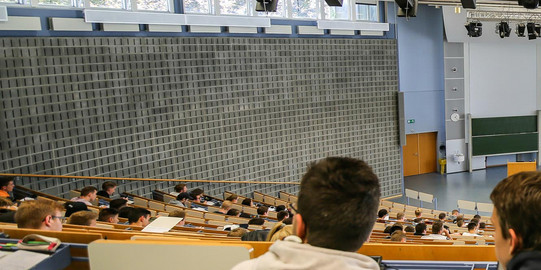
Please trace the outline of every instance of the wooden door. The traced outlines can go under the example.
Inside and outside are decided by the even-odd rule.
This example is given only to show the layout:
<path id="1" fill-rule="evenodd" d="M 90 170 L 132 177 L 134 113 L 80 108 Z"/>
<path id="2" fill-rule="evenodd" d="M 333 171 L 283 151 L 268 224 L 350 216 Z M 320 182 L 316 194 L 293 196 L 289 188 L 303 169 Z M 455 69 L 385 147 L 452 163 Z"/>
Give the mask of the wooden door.
<path id="1" fill-rule="evenodd" d="M 437 156 L 436 149 L 437 133 L 433 132 L 431 133 L 425 133 L 419 134 L 419 161 L 420 165 L 419 174 L 423 174 L 427 173 L 436 172 L 437 170 Z"/>
<path id="2" fill-rule="evenodd" d="M 418 134 L 410 134 L 406 136 L 406 144 L 403 148 L 403 156 L 404 172 L 404 176 L 408 176 L 415 175 L 419 174 L 420 170 L 419 163 L 419 138 Z"/>
<path id="3" fill-rule="evenodd" d="M 404 176 L 408 176 L 429 173 L 437 171 L 437 154 L 436 150 L 437 137 L 437 133 L 433 132 L 432 133 L 410 134 L 406 136 L 406 145 L 403 149 Z"/>

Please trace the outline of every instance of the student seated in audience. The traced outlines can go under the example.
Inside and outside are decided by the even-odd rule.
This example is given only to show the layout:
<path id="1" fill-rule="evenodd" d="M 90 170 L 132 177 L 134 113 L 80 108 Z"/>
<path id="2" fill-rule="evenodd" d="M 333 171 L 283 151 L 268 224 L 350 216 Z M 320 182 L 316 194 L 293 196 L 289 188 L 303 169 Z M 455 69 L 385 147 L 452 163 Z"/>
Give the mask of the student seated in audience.
<path id="1" fill-rule="evenodd" d="M 432 234 L 422 236 L 421 239 L 428 239 L 443 240 L 447 240 L 451 238 L 448 231 L 443 228 L 443 223 L 437 221 L 432 224 Z M 446 235 L 441 235 L 444 234 Z"/>
<path id="2" fill-rule="evenodd" d="M 386 227 L 386 229 L 387 230 L 383 231 L 389 234 L 390 235 L 385 238 L 388 239 L 389 239 L 392 234 L 396 231 L 400 231 L 404 232 L 404 228 L 402 224 L 400 223 L 395 223 L 394 225 L 390 226 L 387 227 L 389 228 L 388 231 Z"/>
<path id="3" fill-rule="evenodd" d="M 89 211 L 89 210 L 86 204 L 82 202 L 76 202 L 70 201 L 63 204 L 66 211 L 65 213 L 65 217 L 67 218 L 71 216 L 73 214 L 80 211 Z"/>
<path id="4" fill-rule="evenodd" d="M 444 222 L 446 221 L 447 215 L 447 214 L 442 212 L 442 214 L 441 212 L 438 216 L 439 221 Z"/>
<path id="5" fill-rule="evenodd" d="M 201 188 L 197 188 L 193 190 L 189 193 L 190 197 L 190 200 L 197 203 L 202 203 L 202 199 L 204 195 L 204 190 L 200 189 Z"/>
<path id="6" fill-rule="evenodd" d="M 288 236 L 293 235 L 293 226 L 291 225 L 287 225 L 282 223 L 278 223 L 268 232 L 266 241 L 269 242 L 275 242 L 279 240 L 283 240 L 284 238 Z"/>
<path id="7" fill-rule="evenodd" d="M 456 219 L 456 224 L 459 228 L 466 227 L 467 224 L 464 221 L 464 217 L 462 216 L 458 216 Z"/>
<path id="8" fill-rule="evenodd" d="M 249 198 L 245 198 L 242 202 L 241 204 L 244 205 L 252 207 L 254 207 L 254 205 L 252 199 Z"/>
<path id="9" fill-rule="evenodd" d="M 53 201 L 25 201 L 19 207 L 15 215 L 15 220 L 17 223 L 18 228 L 36 229 L 54 231 L 62 231 L 62 222 L 64 219 L 61 212 L 65 209 L 61 205 Z"/>
<path id="10" fill-rule="evenodd" d="M 265 222 L 265 220 L 261 218 L 253 218 L 247 222 L 249 223 L 247 224 L 252 225 L 263 225 Z"/>
<path id="11" fill-rule="evenodd" d="M 390 240 L 394 242 L 406 242 L 406 234 L 402 231 L 396 231 L 391 235 Z"/>
<path id="12" fill-rule="evenodd" d="M 378 212 L 378 217 L 377 222 L 384 223 L 388 220 L 389 220 L 389 213 L 387 209 L 380 209 Z"/>
<path id="13" fill-rule="evenodd" d="M 14 183 L 14 178 L 12 177 L 4 176 L 0 176 L 0 197 L 8 198 L 9 200 L 14 201 L 14 199 L 13 190 L 15 186 Z"/>
<path id="14" fill-rule="evenodd" d="M 415 232 L 415 228 L 413 226 L 409 225 L 404 228 L 404 232 L 409 232 L 413 233 Z"/>
<path id="15" fill-rule="evenodd" d="M 177 196 L 181 193 L 187 193 L 188 189 L 186 184 L 178 184 L 174 186 L 174 191 L 169 193 L 170 195 Z"/>
<path id="16" fill-rule="evenodd" d="M 478 227 L 478 223 L 472 222 L 471 222 L 467 224 L 468 232 L 465 232 L 461 234 L 464 236 L 482 236 L 477 233 Z"/>
<path id="17" fill-rule="evenodd" d="M 142 208 L 134 208 L 129 212 L 128 219 L 129 225 L 144 227 L 148 225 L 149 224 L 151 212 L 146 209 Z"/>
<path id="18" fill-rule="evenodd" d="M 68 219 L 67 224 L 78 225 L 88 226 L 92 226 L 94 227 L 96 226 L 96 222 L 98 218 L 98 214 L 95 213 L 91 211 L 79 211 L 77 212 L 72 214 Z"/>
<path id="19" fill-rule="evenodd" d="M 120 209 L 127 206 L 128 201 L 126 199 L 120 198 L 118 199 L 114 199 L 109 202 L 109 208 L 115 209 L 119 211 L 120 211 Z"/>
<path id="20" fill-rule="evenodd" d="M 283 210 L 278 212 L 277 213 L 277 220 L 278 222 L 282 222 L 284 219 L 289 218 L 289 212 L 285 210 Z"/>
<path id="21" fill-rule="evenodd" d="M 226 213 L 230 210 L 233 203 L 231 201 L 227 201 L 227 200 L 223 202 L 218 211 L 215 211 L 215 213 L 224 214 L 228 214 Z"/>
<path id="22" fill-rule="evenodd" d="M 510 270 L 519 270 L 540 269 L 541 261 L 541 230 L 538 228 L 541 223 L 541 184 L 541 172 L 537 171 L 530 171 L 526 172 L 521 172 L 510 176 L 499 182 L 493 190 L 490 197 L 494 205 L 491 219 L 495 230 L 494 238 L 495 242 L 495 252 L 498 260 L 503 269 Z"/>
<path id="23" fill-rule="evenodd" d="M 282 221 L 282 223 L 287 224 L 285 225 L 289 225 L 293 224 L 293 219 L 291 216 L 287 218 Z"/>
<path id="24" fill-rule="evenodd" d="M 179 206 L 186 208 L 187 206 L 188 198 L 189 200 L 190 196 L 188 193 L 183 192 L 183 193 L 178 194 L 175 200 L 173 200 L 169 201 L 169 204 L 171 204 Z"/>
<path id="25" fill-rule="evenodd" d="M 448 220 L 454 222 L 452 223 L 456 223 L 456 220 L 459 215 L 460 215 L 459 211 L 455 209 L 456 210 L 452 210 L 451 214 L 448 218 Z"/>
<path id="26" fill-rule="evenodd" d="M 475 215 L 474 215 L 473 219 L 481 220 L 481 216 L 477 214 Z"/>
<path id="27" fill-rule="evenodd" d="M 75 197 L 71 199 L 71 201 L 80 202 L 82 202 L 86 204 L 87 205 L 91 206 L 93 201 L 97 198 L 97 190 L 95 187 L 91 186 L 87 186 L 82 189 L 79 197 Z"/>
<path id="28" fill-rule="evenodd" d="M 106 209 L 101 209 L 99 213 L 98 221 L 116 224 L 120 223 L 119 222 L 119 211 L 115 209 L 111 208 L 104 208 Z"/>
<path id="29" fill-rule="evenodd" d="M 423 236 L 425 235 L 427 231 L 427 227 L 426 223 L 418 223 L 415 227 L 415 231 L 414 235 L 418 235 Z"/>
<path id="30" fill-rule="evenodd" d="M 237 203 L 238 201 L 238 196 L 234 194 L 233 194 L 229 196 L 224 200 L 232 202 L 233 203 Z"/>
<path id="31" fill-rule="evenodd" d="M 414 217 L 413 221 L 415 224 L 423 222 L 425 222 L 425 220 L 423 220 L 422 215 L 422 210 L 420 209 L 416 209 L 414 213 L 415 213 L 415 219 Z"/>
<path id="32" fill-rule="evenodd" d="M 298 202 L 298 209 L 294 216 L 293 229 L 294 235 L 288 236 L 282 241 L 277 241 L 270 247 L 268 252 L 255 259 L 244 262 L 234 267 L 233 270 L 252 269 L 369 269 L 380 270 L 378 265 L 372 258 L 356 253 L 368 238 L 375 223 L 374 217 L 377 213 L 380 196 L 380 190 L 378 178 L 365 162 L 353 158 L 329 157 L 311 165 L 301 181 Z"/>
<path id="33" fill-rule="evenodd" d="M 236 209 L 233 209 L 233 208 L 229 210 L 228 211 L 226 214 L 226 215 L 231 216 L 239 217 L 241 214 L 240 210 Z"/>
<path id="34" fill-rule="evenodd" d="M 98 191 L 97 194 L 98 195 L 106 198 L 110 198 L 114 193 L 117 187 L 117 183 L 111 181 L 107 181 L 102 184 L 102 190 Z"/>
<path id="35" fill-rule="evenodd" d="M 398 214 L 397 212 L 396 222 L 404 223 L 405 221 L 405 216 L 404 212 L 399 212 Z"/>
<path id="36" fill-rule="evenodd" d="M 482 234 L 481 235 L 483 234 L 486 227 L 486 223 L 485 222 L 481 222 L 479 223 L 478 234 Z"/>
<path id="37" fill-rule="evenodd" d="M 178 222 L 176 226 L 185 226 L 185 219 L 186 215 L 185 211 L 179 210 L 173 210 L 173 211 L 169 213 L 169 217 L 170 217 L 182 218 L 182 220 Z"/>
<path id="38" fill-rule="evenodd" d="M 268 213 L 269 209 L 267 206 L 261 206 L 257 208 L 257 211 L 258 217 L 265 219 L 268 217 Z"/>
<path id="39" fill-rule="evenodd" d="M 0 222 L 11 223 L 15 223 L 15 215 L 17 208 L 11 200 L 6 197 L 0 197 Z"/>
<path id="40" fill-rule="evenodd" d="M 129 216 L 131 212 L 134 208 L 132 207 L 127 207 L 129 206 L 125 207 L 124 207 L 119 210 L 119 217 L 122 218 L 127 218 L 125 219 L 129 218 Z M 129 225 L 129 222 L 128 223 Z"/>

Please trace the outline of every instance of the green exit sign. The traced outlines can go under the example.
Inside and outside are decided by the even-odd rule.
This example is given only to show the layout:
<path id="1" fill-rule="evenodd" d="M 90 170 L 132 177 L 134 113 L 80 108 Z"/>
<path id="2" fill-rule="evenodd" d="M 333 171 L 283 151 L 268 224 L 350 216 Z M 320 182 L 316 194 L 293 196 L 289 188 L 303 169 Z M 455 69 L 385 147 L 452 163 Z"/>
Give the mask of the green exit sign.
<path id="1" fill-rule="evenodd" d="M 415 123 L 415 119 L 408 119 L 407 122 L 408 124 L 412 124 Z"/>

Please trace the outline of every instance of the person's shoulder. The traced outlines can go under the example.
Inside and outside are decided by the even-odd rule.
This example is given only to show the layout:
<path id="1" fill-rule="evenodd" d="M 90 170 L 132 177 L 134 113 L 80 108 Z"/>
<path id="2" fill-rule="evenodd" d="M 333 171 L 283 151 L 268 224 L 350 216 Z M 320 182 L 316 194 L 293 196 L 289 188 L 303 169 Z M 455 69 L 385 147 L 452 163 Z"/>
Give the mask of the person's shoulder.
<path id="1" fill-rule="evenodd" d="M 241 270 L 250 269 L 254 269 L 256 262 L 259 259 L 257 258 L 249 260 L 245 261 L 244 261 L 234 266 L 231 270 Z"/>

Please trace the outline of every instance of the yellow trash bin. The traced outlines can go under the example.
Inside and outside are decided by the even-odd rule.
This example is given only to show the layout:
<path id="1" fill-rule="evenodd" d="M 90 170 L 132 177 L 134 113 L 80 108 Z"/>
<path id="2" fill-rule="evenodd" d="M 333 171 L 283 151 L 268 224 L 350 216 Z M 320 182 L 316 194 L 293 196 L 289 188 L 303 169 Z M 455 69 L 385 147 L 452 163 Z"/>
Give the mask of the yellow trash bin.
<path id="1" fill-rule="evenodd" d="M 440 173 L 443 175 L 445 172 L 446 160 L 445 158 L 441 158 L 440 160 L 439 158 L 440 169 Z"/>

